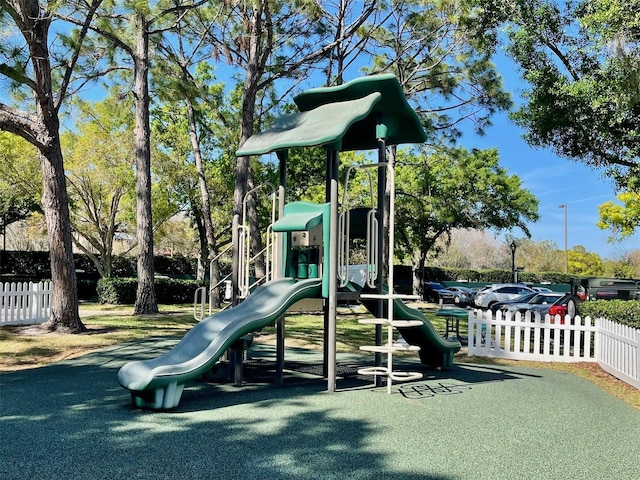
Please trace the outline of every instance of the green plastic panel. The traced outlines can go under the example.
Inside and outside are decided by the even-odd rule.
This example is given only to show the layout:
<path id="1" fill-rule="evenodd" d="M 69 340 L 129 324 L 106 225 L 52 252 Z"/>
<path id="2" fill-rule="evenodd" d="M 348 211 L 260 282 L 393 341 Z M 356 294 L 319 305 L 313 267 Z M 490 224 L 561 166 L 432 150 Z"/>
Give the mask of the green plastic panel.
<path id="1" fill-rule="evenodd" d="M 323 212 L 312 212 L 304 211 L 306 212 L 292 213 L 288 213 L 282 218 L 273 223 L 272 229 L 275 232 L 308 231 L 322 222 Z"/>
<path id="2" fill-rule="evenodd" d="M 367 117 L 363 120 L 352 126 L 342 140 L 342 150 L 364 150 L 377 148 L 377 142 L 378 136 L 384 136 L 386 143 L 390 145 L 396 145 L 410 143 L 422 143 L 426 141 L 427 137 L 419 118 L 406 99 L 402 87 L 393 73 L 361 77 L 338 86 L 310 89 L 293 98 L 300 111 L 309 111 L 317 108 L 321 105 L 334 102 L 342 102 L 366 96 L 374 92 L 382 93 L 382 100 L 377 102 Z"/>
<path id="3" fill-rule="evenodd" d="M 284 278 L 269 282 L 259 287 L 242 303 L 230 309 L 220 311 L 206 318 L 194 326 L 172 350 L 154 359 L 129 362 L 122 366 L 118 373 L 118 381 L 125 388 L 131 390 L 134 406 L 154 409 L 170 409 L 178 405 L 185 384 L 211 370 L 217 361 L 230 346 L 243 336 L 272 324 L 285 313 L 288 308 L 299 300 L 306 298 L 321 298 L 321 280 L 317 278 L 299 281 L 289 278 Z"/>
<path id="4" fill-rule="evenodd" d="M 329 103 L 308 111 L 285 115 L 276 119 L 271 127 L 263 132 L 251 136 L 240 148 L 236 153 L 237 156 L 254 155 L 264 154 L 294 147 L 305 147 L 323 145 L 335 145 L 336 150 L 340 150 L 341 141 L 351 126 L 356 122 L 365 118 L 371 111 L 376 103 L 380 101 L 383 96 L 379 93 L 375 92 L 364 97 L 346 101 Z M 369 136 L 375 136 L 375 128 L 369 132 Z"/>
<path id="5" fill-rule="evenodd" d="M 315 88 L 301 93 L 293 98 L 301 113 L 288 114 L 276 119 L 272 127 L 265 131 L 252 136 L 236 152 L 237 156 L 256 155 L 285 150 L 292 147 L 331 146 L 338 151 L 361 150 L 369 150 L 378 148 L 378 138 L 384 138 L 387 144 L 394 145 L 426 142 L 427 136 L 417 114 L 409 104 L 397 78 L 391 74 L 384 74 L 361 77 L 336 87 Z"/>
<path id="6" fill-rule="evenodd" d="M 308 231 L 312 228 L 322 223 L 322 232 L 324 249 L 322 288 L 322 298 L 328 298 L 329 294 L 329 263 L 331 259 L 329 246 L 330 242 L 330 221 L 331 203 L 316 204 L 309 202 L 300 201 L 290 203 L 284 206 L 284 216 L 275 222 L 272 227 L 274 232 L 281 232 Z M 291 265 L 292 252 L 290 246 L 290 238 L 287 237 L 284 243 L 284 271 L 288 272 Z"/>

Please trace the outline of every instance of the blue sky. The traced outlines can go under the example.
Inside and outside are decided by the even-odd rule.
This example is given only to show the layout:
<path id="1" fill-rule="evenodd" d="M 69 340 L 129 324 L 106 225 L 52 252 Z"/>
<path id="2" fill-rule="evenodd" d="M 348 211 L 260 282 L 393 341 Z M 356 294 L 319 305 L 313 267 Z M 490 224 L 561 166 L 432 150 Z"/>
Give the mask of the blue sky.
<path id="1" fill-rule="evenodd" d="M 611 232 L 596 227 L 599 218 L 598 205 L 615 199 L 616 193 L 612 182 L 597 172 L 578 162 L 556 156 L 551 150 L 531 148 L 522 138 L 523 130 L 511 123 L 506 112 L 493 116 L 493 126 L 489 128 L 484 136 L 466 135 L 461 142 L 468 148 L 486 148 L 497 147 L 501 158 L 501 164 L 509 173 L 518 175 L 523 182 L 523 186 L 538 198 L 540 220 L 530 226 L 533 241 L 551 240 L 564 249 L 564 209 L 558 208 L 560 204 L 568 204 L 568 248 L 582 244 L 588 251 L 597 253 L 604 258 L 615 258 L 628 251 L 640 247 L 637 236 L 618 243 L 607 242 Z M 505 89 L 511 92 L 514 102 L 519 103 L 518 93 L 524 86 L 513 63 L 502 55 L 497 55 L 495 62 L 503 77 Z M 522 233 L 514 232 L 517 237 Z"/>

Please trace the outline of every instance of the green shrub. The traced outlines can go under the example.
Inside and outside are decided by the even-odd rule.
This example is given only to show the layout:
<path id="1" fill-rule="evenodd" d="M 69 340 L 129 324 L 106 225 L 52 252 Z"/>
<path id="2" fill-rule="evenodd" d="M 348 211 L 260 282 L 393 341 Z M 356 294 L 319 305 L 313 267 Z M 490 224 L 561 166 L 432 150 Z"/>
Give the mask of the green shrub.
<path id="1" fill-rule="evenodd" d="M 131 304 L 135 303 L 137 287 L 138 282 L 136 278 L 126 278 L 113 277 L 109 278 L 103 278 L 98 281 L 96 289 L 99 303 L 110 304 Z"/>
<path id="2" fill-rule="evenodd" d="M 465 280 L 469 282 L 474 282 L 478 281 L 480 275 L 479 275 L 478 271 L 466 268 L 447 268 L 447 274 L 452 281 Z"/>
<path id="3" fill-rule="evenodd" d="M 434 267 L 425 266 L 424 271 L 423 278 L 425 282 L 432 281 L 438 281 L 449 280 L 448 276 L 444 268 Z"/>
<path id="4" fill-rule="evenodd" d="M 35 282 L 39 281 L 40 279 L 51 278 L 49 252 L 37 251 L 2 251 L 1 256 L 2 274 L 8 274 L 17 275 L 31 279 Z"/>
<path id="5" fill-rule="evenodd" d="M 492 283 L 510 283 L 513 279 L 511 271 L 501 270 L 496 269 L 494 270 L 486 270 L 478 272 L 479 274 L 479 281 L 483 282 Z"/>
<path id="6" fill-rule="evenodd" d="M 600 317 L 636 328 L 640 328 L 640 301 L 632 300 L 599 300 L 595 301 L 589 301 L 583 302 L 579 305 L 578 310 L 579 315 L 583 317 L 589 316 L 593 319 Z"/>
<path id="7" fill-rule="evenodd" d="M 196 289 L 205 283 L 192 280 L 185 280 L 166 278 L 159 278 L 154 281 L 157 303 L 162 304 L 187 303 L 193 302 Z M 106 278 L 98 281 L 97 290 L 98 302 L 108 304 L 131 304 L 135 303 L 137 287 L 138 282 L 136 278 Z"/>
<path id="8" fill-rule="evenodd" d="M 177 257 L 155 256 L 154 259 L 154 270 L 158 273 L 171 276 L 174 275 L 195 275 L 197 268 L 197 259 L 193 258 Z"/>
<path id="9" fill-rule="evenodd" d="M 155 280 L 155 287 L 157 302 L 163 304 L 186 303 L 190 303 L 194 301 L 194 295 L 197 288 L 204 285 L 204 282 L 189 280 L 166 278 L 160 278 Z"/>
<path id="10" fill-rule="evenodd" d="M 92 300 L 96 298 L 97 294 L 97 280 L 82 279 L 78 278 L 77 283 L 78 291 L 78 295 L 79 299 L 84 300 Z"/>
<path id="11" fill-rule="evenodd" d="M 137 272 L 137 258 L 134 256 L 129 256 L 119 255 L 112 258 L 112 277 L 121 277 L 126 278 L 135 277 Z"/>

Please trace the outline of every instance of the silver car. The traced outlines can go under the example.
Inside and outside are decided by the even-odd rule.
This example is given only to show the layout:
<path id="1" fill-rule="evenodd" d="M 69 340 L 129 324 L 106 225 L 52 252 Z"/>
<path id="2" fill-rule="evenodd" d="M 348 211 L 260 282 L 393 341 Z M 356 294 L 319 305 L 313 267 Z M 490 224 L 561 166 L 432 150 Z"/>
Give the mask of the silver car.
<path id="1" fill-rule="evenodd" d="M 454 293 L 454 303 L 461 305 L 468 305 L 473 303 L 473 299 L 474 293 L 470 288 L 462 286 L 450 286 L 446 288 Z"/>
<path id="2" fill-rule="evenodd" d="M 490 308 L 494 303 L 513 299 L 526 293 L 534 292 L 534 290 L 522 284 L 494 284 L 478 292 L 475 297 L 475 305 L 482 308 Z"/>
<path id="3" fill-rule="evenodd" d="M 510 304 L 506 306 L 505 310 L 512 313 L 519 312 L 523 314 L 527 311 L 531 311 L 534 313 L 538 313 L 544 316 L 552 304 L 560 298 L 565 296 L 565 293 L 555 292 L 543 292 L 537 294 L 526 302 Z"/>

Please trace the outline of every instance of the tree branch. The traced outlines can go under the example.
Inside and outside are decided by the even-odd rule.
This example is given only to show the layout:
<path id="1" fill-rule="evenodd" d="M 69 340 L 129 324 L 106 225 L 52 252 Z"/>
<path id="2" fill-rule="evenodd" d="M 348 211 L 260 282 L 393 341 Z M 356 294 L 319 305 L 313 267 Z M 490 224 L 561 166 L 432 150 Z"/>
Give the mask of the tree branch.
<path id="1" fill-rule="evenodd" d="M 4 104 L 0 103 L 0 131 L 6 131 L 19 136 L 38 148 L 41 149 L 45 147 L 45 143 L 40 140 L 37 130 L 39 120 L 37 116 L 8 106 Z"/>
<path id="2" fill-rule="evenodd" d="M 58 112 L 65 98 L 71 80 L 71 76 L 80 56 L 83 43 L 89 31 L 90 26 L 96 11 L 101 4 L 103 0 L 93 0 L 85 16 L 78 39 L 75 45 L 75 50 L 67 65 L 57 97 L 54 102 L 54 107 L 57 113 Z"/>

